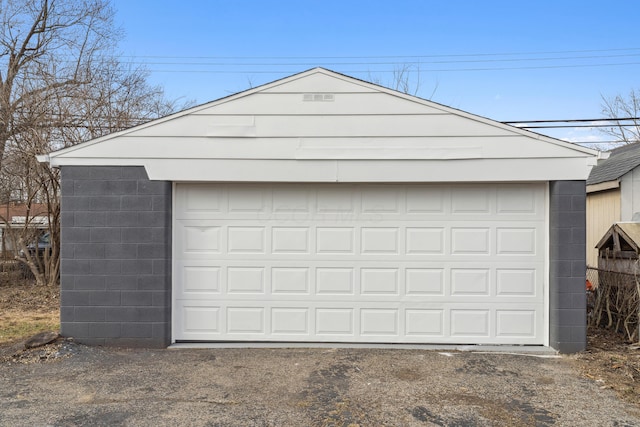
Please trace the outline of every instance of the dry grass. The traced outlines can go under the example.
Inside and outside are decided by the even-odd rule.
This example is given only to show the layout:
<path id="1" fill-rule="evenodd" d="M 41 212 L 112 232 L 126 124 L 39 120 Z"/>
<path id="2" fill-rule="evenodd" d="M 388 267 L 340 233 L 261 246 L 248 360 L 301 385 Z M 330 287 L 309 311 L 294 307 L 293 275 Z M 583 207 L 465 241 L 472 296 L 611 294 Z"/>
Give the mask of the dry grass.
<path id="1" fill-rule="evenodd" d="M 23 277 L 17 269 L 5 269 L 9 271 L 0 271 L 0 346 L 27 338 L 43 331 L 59 331 L 59 288 L 35 286 L 32 281 Z"/>
<path id="2" fill-rule="evenodd" d="M 39 313 L 27 313 L 17 310 L 10 310 L 0 315 L 0 345 L 22 340 L 44 331 L 58 331 L 60 326 L 59 315 L 59 311 Z"/>

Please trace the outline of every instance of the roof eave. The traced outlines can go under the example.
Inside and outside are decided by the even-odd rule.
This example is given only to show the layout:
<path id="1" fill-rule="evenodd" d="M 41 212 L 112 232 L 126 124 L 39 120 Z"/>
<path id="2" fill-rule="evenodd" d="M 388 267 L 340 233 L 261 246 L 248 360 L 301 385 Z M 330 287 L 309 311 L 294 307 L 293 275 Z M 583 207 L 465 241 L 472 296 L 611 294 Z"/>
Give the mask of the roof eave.
<path id="1" fill-rule="evenodd" d="M 616 179 L 608 181 L 592 184 L 588 184 L 586 188 L 587 193 L 592 193 L 609 190 L 616 189 L 620 187 L 620 179 Z"/>

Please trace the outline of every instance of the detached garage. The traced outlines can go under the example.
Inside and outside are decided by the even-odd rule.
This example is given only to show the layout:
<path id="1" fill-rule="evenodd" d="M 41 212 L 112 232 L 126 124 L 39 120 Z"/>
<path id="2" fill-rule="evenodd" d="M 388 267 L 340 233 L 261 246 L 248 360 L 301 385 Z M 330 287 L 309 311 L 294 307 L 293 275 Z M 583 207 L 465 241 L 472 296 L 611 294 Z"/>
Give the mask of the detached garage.
<path id="1" fill-rule="evenodd" d="M 54 153 L 43 159 L 62 170 L 62 334 L 92 344 L 162 346 L 186 342 L 509 344 L 551 346 L 563 352 L 581 351 L 586 345 L 585 294 L 585 181 L 598 156 L 596 151 L 525 131 L 323 69 L 318 68 L 127 130 Z"/>

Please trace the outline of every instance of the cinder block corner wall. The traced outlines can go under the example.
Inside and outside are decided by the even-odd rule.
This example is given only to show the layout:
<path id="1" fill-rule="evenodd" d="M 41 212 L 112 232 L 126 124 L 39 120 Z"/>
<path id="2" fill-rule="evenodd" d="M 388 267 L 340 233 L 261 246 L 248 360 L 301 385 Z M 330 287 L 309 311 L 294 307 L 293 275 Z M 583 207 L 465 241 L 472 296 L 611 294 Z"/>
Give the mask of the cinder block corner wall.
<path id="1" fill-rule="evenodd" d="M 550 201 L 550 227 L 549 236 L 550 264 L 549 269 L 550 303 L 550 346 L 562 353 L 572 353 L 586 350 L 586 289 L 585 285 L 586 269 L 586 181 L 555 181 L 549 183 Z"/>
<path id="2" fill-rule="evenodd" d="M 62 201 L 61 206 L 61 335 L 74 337 L 78 342 L 94 345 L 164 347 L 170 344 L 171 304 L 171 208 L 172 187 L 170 182 L 150 181 L 143 167 L 62 166 L 61 171 Z"/>

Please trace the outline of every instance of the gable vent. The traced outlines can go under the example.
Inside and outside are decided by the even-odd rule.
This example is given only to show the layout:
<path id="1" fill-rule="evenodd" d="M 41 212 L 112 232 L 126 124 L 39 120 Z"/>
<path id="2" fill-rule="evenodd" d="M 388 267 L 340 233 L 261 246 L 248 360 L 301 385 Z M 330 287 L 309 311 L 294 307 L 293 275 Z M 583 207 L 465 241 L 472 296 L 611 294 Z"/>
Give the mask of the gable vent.
<path id="1" fill-rule="evenodd" d="M 335 98 L 334 94 L 311 93 L 305 93 L 307 94 L 303 94 L 303 101 L 306 102 L 333 102 Z"/>

